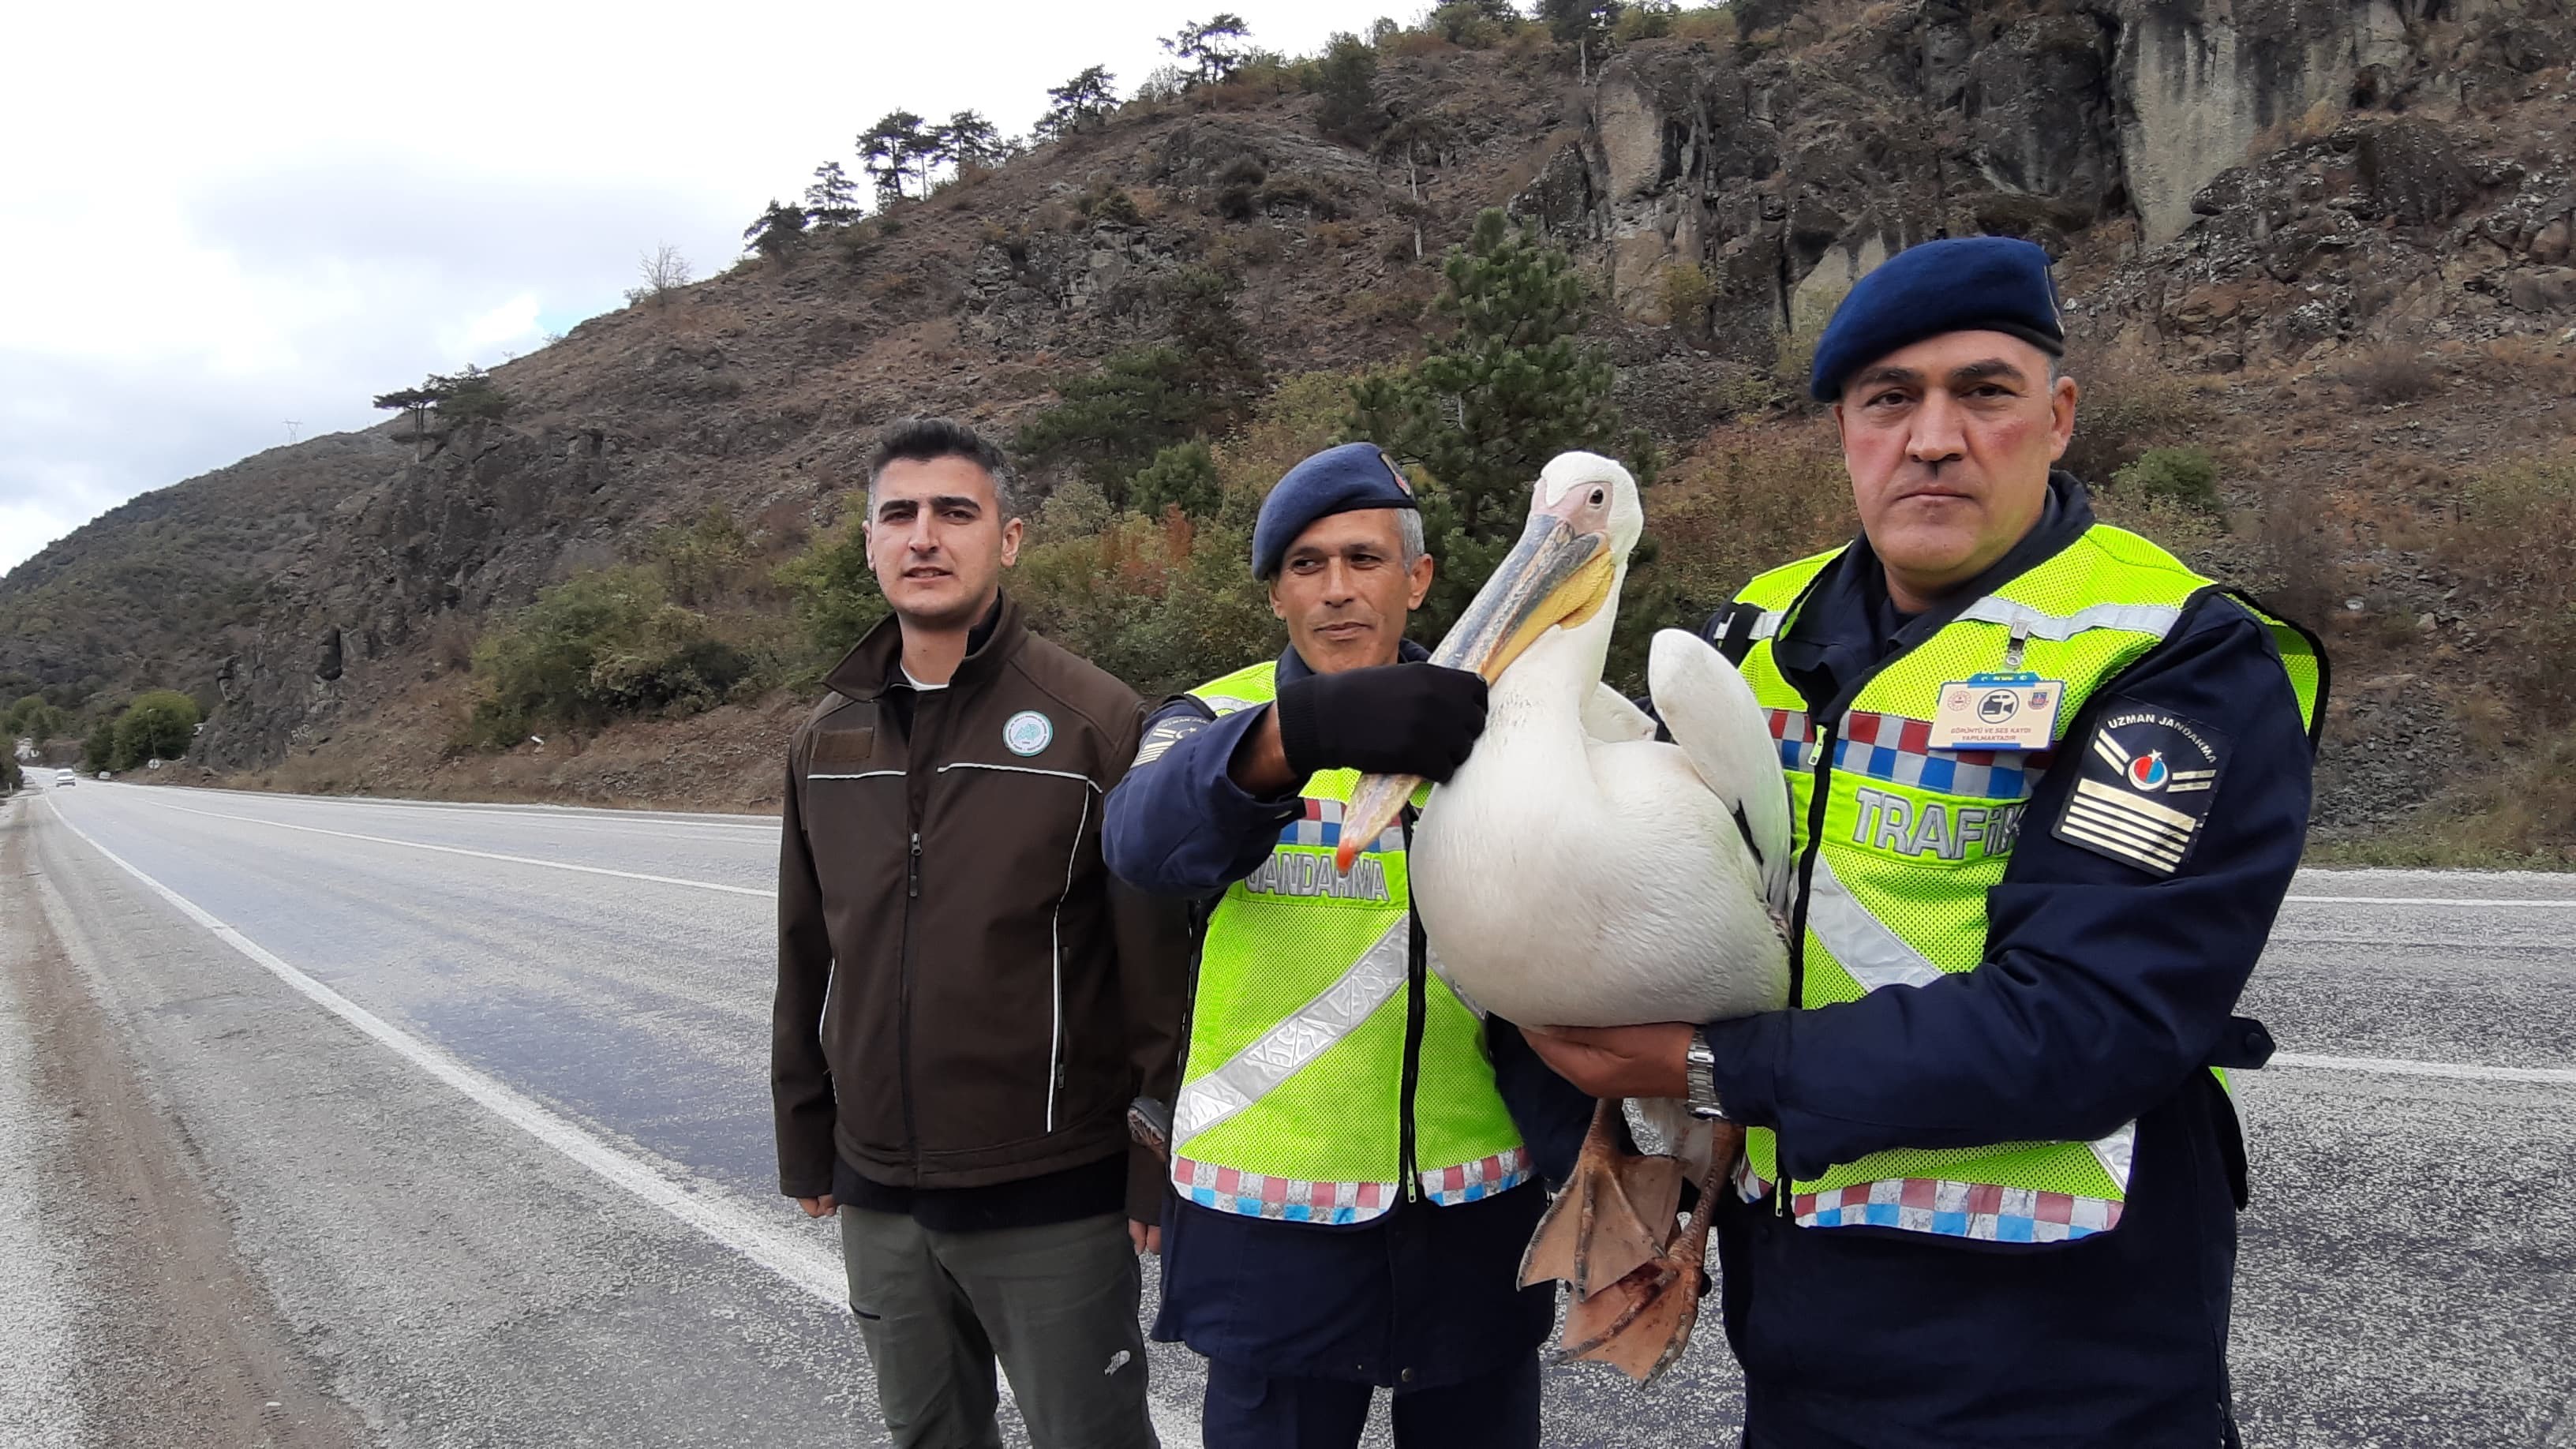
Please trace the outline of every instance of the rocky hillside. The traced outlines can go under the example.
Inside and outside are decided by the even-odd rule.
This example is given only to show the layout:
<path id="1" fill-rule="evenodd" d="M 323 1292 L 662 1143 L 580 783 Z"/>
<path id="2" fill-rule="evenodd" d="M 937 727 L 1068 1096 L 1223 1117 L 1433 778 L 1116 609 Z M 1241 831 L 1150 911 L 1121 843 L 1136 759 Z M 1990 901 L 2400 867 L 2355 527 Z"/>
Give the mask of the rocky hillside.
<path id="1" fill-rule="evenodd" d="M 942 410 L 1009 429 L 1102 355 L 1169 330 L 1168 283 L 1187 265 L 1241 279 L 1237 307 L 1276 375 L 1388 363 L 1418 347 L 1439 253 L 1482 207 L 1504 203 L 1569 248 L 1601 282 L 1596 335 L 1623 369 L 1619 401 L 1678 459 L 1813 447 L 1819 423 L 1774 386 L 1851 281 L 1904 244 L 1977 230 L 2031 236 L 2060 256 L 2078 377 L 2124 378 L 2085 419 L 2146 444 L 2189 441 L 2219 457 L 2220 521 L 2182 544 L 2328 626 L 2342 666 L 2326 818 L 2351 829 L 2383 827 L 2450 787 L 2448 763 L 2480 749 L 2531 759 L 2553 695 L 2529 676 L 2535 593 L 2482 562 L 2462 504 L 2492 469 L 2564 449 L 2576 411 L 2576 13 L 2559 0 L 1744 0 L 1622 47 L 1588 76 L 1535 30 L 1477 50 L 1410 33 L 1381 46 L 1375 90 L 1389 124 L 1369 148 L 1323 138 L 1313 95 L 1244 81 L 1123 109 L 1103 127 L 666 298 L 598 318 L 493 375 L 516 403 L 507 423 L 462 428 L 419 463 L 383 429 L 278 450 L 126 505 L 0 580 L 0 677 L 189 687 L 217 704 L 197 756 L 220 770 L 267 770 L 314 753 L 434 759 L 444 739 L 425 723 L 456 707 L 464 648 L 490 617 L 577 570 L 631 558 L 645 532 L 718 507 L 794 535 L 829 522 L 876 425 L 909 411 Z"/>

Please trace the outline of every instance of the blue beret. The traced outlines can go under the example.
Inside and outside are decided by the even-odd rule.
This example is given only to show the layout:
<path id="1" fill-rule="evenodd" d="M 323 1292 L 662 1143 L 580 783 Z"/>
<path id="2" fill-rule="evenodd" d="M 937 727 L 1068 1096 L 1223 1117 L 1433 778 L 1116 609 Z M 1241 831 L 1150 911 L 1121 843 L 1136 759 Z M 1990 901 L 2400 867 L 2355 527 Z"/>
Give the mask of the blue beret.
<path id="1" fill-rule="evenodd" d="M 1419 505 L 1397 465 L 1373 443 L 1357 442 L 1334 447 L 1309 457 L 1290 469 L 1269 492 L 1260 509 L 1252 541 L 1254 577 L 1267 580 L 1277 573 L 1291 544 L 1317 520 L 1334 514 L 1371 509 L 1416 509 Z"/>
<path id="2" fill-rule="evenodd" d="M 1818 342 L 1813 359 L 1809 395 L 1821 403 L 1837 400 L 1850 373 L 1906 346 L 1949 331 L 1991 330 L 2013 335 L 2055 356 L 2064 353 L 2064 336 L 2046 252 L 2033 243 L 2003 236 L 1937 240 L 1904 250 L 1863 277 L 1843 299 Z"/>

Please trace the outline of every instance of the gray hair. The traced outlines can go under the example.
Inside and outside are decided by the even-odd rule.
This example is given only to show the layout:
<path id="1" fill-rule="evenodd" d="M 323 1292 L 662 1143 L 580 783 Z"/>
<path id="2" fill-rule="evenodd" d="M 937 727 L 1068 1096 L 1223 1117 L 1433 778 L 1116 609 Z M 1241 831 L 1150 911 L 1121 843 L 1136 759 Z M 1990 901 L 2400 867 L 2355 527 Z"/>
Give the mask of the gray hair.
<path id="1" fill-rule="evenodd" d="M 954 456 L 973 462 L 991 477 L 1000 514 L 1004 521 L 1016 516 L 1016 473 L 1002 449 L 971 426 L 943 417 L 913 416 L 894 422 L 879 436 L 866 465 L 870 510 L 873 515 L 874 491 L 885 468 L 895 461 L 927 462 Z"/>
<path id="2" fill-rule="evenodd" d="M 1402 566 L 1409 570 L 1427 552 L 1423 519 L 1419 508 L 1397 509 Z"/>

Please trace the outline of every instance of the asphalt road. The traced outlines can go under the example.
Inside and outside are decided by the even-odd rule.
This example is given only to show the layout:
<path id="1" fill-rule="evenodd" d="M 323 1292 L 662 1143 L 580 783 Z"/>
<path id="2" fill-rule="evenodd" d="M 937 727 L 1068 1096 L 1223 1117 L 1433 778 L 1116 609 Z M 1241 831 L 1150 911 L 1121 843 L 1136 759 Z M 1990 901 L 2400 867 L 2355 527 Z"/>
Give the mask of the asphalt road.
<path id="1" fill-rule="evenodd" d="M 840 1301 L 836 1241 L 773 1194 L 765 1068 L 775 822 L 755 818 L 304 799 L 88 782 L 0 803 L 0 1325 L 0 1445 L 836 1445 L 882 1443 L 866 1366 Z M 2233 1352 L 2240 1414 L 2255 1446 L 2576 1445 L 2576 877 L 2342 871 L 2303 876 L 2245 1006 L 2272 1025 L 2284 1057 L 2245 1081 L 2257 1196 L 2245 1219 Z M 1546 1409 L 1550 1445 L 1732 1444 L 1736 1382 L 1713 1326 L 1679 1370 L 1644 1393 L 1591 1364 L 1553 1372 Z M 1187 1353 L 1158 1347 L 1151 1366 L 1166 1443 L 1195 1443 L 1199 1374 Z"/>

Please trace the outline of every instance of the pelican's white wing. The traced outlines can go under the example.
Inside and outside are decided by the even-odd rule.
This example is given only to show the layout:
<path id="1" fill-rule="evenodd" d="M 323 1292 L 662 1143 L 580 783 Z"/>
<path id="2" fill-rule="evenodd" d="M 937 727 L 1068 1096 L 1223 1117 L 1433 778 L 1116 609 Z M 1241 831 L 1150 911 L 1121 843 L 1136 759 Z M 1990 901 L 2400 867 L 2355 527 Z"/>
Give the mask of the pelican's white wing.
<path id="1" fill-rule="evenodd" d="M 1608 743 L 1652 739 L 1656 732 L 1655 721 L 1607 682 L 1596 685 L 1581 706 L 1581 722 L 1586 735 L 1599 742 Z"/>
<path id="2" fill-rule="evenodd" d="M 1785 911 L 1790 901 L 1793 873 L 1788 794 L 1776 741 L 1751 690 L 1732 665 L 1705 640 L 1680 630 L 1661 630 L 1651 640 L 1648 672 L 1651 695 L 1658 714 L 1703 781 L 1740 817 L 1760 863 L 1766 896 L 1775 909 Z"/>

